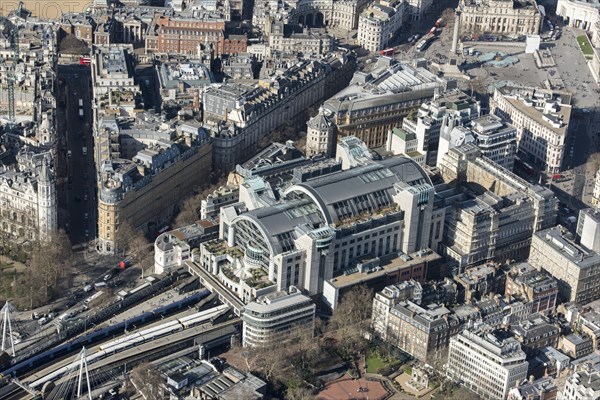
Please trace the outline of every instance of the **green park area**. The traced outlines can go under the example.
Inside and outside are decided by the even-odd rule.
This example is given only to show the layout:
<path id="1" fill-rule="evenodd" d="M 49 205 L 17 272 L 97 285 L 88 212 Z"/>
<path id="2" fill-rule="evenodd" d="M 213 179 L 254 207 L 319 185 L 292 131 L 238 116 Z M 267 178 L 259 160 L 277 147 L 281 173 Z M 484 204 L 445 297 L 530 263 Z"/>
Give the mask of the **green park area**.
<path id="1" fill-rule="evenodd" d="M 401 354 L 395 354 L 383 355 L 382 352 L 377 349 L 373 349 L 367 353 L 365 361 L 366 363 L 366 372 L 369 373 L 385 375 L 389 375 L 399 369 L 401 365 L 407 362 L 408 358 Z"/>
<path id="2" fill-rule="evenodd" d="M 593 54 L 593 50 L 589 40 L 586 35 L 581 35 L 577 37 L 577 41 L 583 53 L 586 57 L 588 56 L 592 56 Z"/>

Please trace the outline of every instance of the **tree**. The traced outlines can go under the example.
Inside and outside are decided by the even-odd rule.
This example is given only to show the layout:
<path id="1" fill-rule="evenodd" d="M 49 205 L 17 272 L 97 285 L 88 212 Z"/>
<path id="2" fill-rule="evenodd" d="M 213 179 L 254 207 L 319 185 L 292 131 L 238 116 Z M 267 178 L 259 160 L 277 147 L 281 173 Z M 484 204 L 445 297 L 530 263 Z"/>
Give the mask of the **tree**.
<path id="1" fill-rule="evenodd" d="M 286 391 L 286 399 L 291 400 L 310 400 L 315 399 L 314 391 L 313 390 L 303 386 L 291 388 Z"/>
<path id="2" fill-rule="evenodd" d="M 430 352 L 427 356 L 427 364 L 431 366 L 431 370 L 432 376 L 437 382 L 440 390 L 444 390 L 444 383 L 446 380 L 445 367 L 448 360 L 448 355 L 449 351 L 448 347 L 443 348 L 443 349 Z"/>
<path id="3" fill-rule="evenodd" d="M 453 23 L 454 23 L 455 13 L 454 9 L 450 8 L 447 8 L 443 11 L 442 16 L 442 17 L 446 25 Z"/>
<path id="4" fill-rule="evenodd" d="M 365 285 L 360 285 L 352 288 L 348 293 L 344 294 L 338 306 L 334 311 L 330 323 L 331 328 L 337 331 L 336 335 L 339 339 L 339 347 L 347 353 L 364 350 L 367 343 L 365 338 L 370 328 L 370 320 L 372 312 L 372 307 L 373 291 Z"/>
<path id="5" fill-rule="evenodd" d="M 27 269 L 24 275 L 20 281 L 20 291 L 27 299 L 30 308 L 48 303 L 54 296 L 60 293 L 62 289 L 66 289 L 68 285 L 68 279 L 64 279 L 70 274 L 73 264 L 73 258 L 71 244 L 65 232 L 60 230 L 47 241 L 39 241 L 34 244 L 27 265 Z"/>
<path id="6" fill-rule="evenodd" d="M 131 257 L 132 263 L 139 263 L 151 254 L 147 251 L 150 243 L 142 231 L 133 227 L 128 221 L 124 221 L 119 224 L 116 237 L 116 243 L 117 251 L 122 252 L 123 256 Z"/>
<path id="7" fill-rule="evenodd" d="M 180 227 L 192 224 L 199 220 L 201 217 L 201 202 L 205 199 L 218 188 L 227 184 L 227 175 L 224 174 L 215 176 L 211 179 L 212 183 L 206 185 L 200 188 L 185 198 L 180 205 L 180 210 L 174 222 L 175 227 Z"/>
<path id="8" fill-rule="evenodd" d="M 443 398 L 446 400 L 478 400 L 482 398 L 477 394 L 464 387 L 457 384 L 450 384 L 445 386 L 443 391 L 441 387 L 439 392 L 440 396 L 435 396 L 439 398 Z"/>
<path id="9" fill-rule="evenodd" d="M 143 393 L 143 398 L 150 400 L 158 400 L 164 398 L 161 394 L 161 385 L 163 381 L 160 373 L 147 362 L 145 362 L 135 367 L 131 372 L 131 379 L 139 391 Z"/>

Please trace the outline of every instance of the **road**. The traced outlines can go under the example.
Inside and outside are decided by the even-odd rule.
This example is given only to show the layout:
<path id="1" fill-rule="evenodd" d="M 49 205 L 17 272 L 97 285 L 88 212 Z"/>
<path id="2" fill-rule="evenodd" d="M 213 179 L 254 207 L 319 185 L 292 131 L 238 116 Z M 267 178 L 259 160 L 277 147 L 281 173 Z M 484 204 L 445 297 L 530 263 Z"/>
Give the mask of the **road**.
<path id="1" fill-rule="evenodd" d="M 64 93 L 64 104 L 59 109 L 58 125 L 59 132 L 66 132 L 67 166 L 67 174 L 66 187 L 61 188 L 67 195 L 63 197 L 65 202 L 66 216 L 64 222 L 73 245 L 90 242 L 96 235 L 96 217 L 97 204 L 96 199 L 95 168 L 93 160 L 93 147 L 91 89 L 91 79 L 89 67 L 74 65 L 62 65 L 58 67 L 59 87 L 59 96 Z M 79 99 L 83 100 L 83 118 L 79 113 Z M 86 148 L 86 156 L 82 148 Z"/>

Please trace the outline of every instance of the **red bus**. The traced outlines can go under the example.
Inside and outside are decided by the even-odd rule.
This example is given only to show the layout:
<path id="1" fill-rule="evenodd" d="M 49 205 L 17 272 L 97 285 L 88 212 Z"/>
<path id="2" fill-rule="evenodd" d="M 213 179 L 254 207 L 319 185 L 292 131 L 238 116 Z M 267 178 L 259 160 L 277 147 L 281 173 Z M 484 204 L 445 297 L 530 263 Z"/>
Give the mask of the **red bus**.
<path id="1" fill-rule="evenodd" d="M 380 51 L 380 55 L 385 56 L 390 56 L 394 54 L 395 53 L 395 49 L 393 48 L 389 48 Z"/>
<path id="2" fill-rule="evenodd" d="M 441 26 L 443 22 L 443 18 L 439 18 L 435 23 L 436 28 L 437 27 L 440 27 Z"/>
<path id="3" fill-rule="evenodd" d="M 429 32 L 430 35 L 432 35 L 436 33 L 437 28 L 435 26 L 431 28 Z"/>
<path id="4" fill-rule="evenodd" d="M 80 56 L 79 64 L 82 65 L 89 66 L 91 63 L 91 58 L 86 56 L 82 56 L 81 58 Z"/>

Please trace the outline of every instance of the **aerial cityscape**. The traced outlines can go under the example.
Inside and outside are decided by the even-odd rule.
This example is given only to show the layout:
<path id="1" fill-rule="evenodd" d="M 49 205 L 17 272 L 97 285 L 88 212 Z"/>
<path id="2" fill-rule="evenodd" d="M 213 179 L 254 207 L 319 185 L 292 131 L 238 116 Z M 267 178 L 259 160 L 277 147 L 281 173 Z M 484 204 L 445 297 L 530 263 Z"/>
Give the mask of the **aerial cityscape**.
<path id="1" fill-rule="evenodd" d="M 2 0 L 0 8 L 0 400 L 112 399 L 117 400 L 378 400 L 600 400 L 600 0 L 100 0 L 82 1 Z"/>

